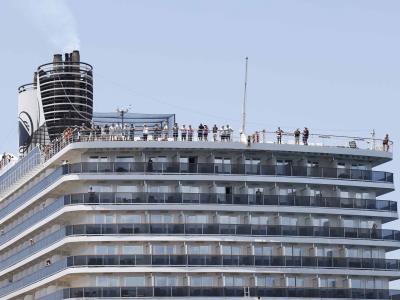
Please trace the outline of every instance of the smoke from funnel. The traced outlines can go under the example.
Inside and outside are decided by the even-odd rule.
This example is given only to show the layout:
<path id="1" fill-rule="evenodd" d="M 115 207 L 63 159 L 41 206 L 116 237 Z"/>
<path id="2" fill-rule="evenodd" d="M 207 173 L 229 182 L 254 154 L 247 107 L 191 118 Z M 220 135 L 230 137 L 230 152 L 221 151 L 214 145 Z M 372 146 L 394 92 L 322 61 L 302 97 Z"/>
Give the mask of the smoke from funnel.
<path id="1" fill-rule="evenodd" d="M 28 9 L 25 8 L 26 12 L 32 20 L 35 26 L 47 41 L 56 51 L 69 52 L 73 50 L 80 49 L 80 42 L 77 27 L 77 23 L 73 13 L 67 4 L 65 0 L 30 0 L 26 3 L 28 4 Z"/>

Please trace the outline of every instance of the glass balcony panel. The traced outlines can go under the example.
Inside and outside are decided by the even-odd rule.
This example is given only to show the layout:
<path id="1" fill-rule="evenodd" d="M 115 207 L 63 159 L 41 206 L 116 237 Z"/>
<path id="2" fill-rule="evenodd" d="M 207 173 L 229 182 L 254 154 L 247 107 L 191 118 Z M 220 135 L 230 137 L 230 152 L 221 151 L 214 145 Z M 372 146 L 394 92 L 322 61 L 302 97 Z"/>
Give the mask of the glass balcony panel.
<path id="1" fill-rule="evenodd" d="M 277 195 L 267 195 L 265 196 L 264 197 L 264 205 L 278 205 L 279 203 L 279 196 Z"/>
<path id="2" fill-rule="evenodd" d="M 114 168 L 115 172 L 120 173 L 126 173 L 130 171 L 130 163 L 128 162 L 115 162 L 114 164 Z"/>
<path id="3" fill-rule="evenodd" d="M 157 297 L 170 297 L 172 296 L 172 292 L 170 287 L 154 287 L 154 296 Z"/>
<path id="4" fill-rule="evenodd" d="M 100 288 L 84 288 L 83 291 L 83 296 L 80 297 L 102 297 L 102 289 Z"/>
<path id="5" fill-rule="evenodd" d="M 104 298 L 108 297 L 113 298 L 120 297 L 120 288 L 114 287 L 116 288 L 110 287 L 109 287 L 102 290 L 102 297 Z"/>

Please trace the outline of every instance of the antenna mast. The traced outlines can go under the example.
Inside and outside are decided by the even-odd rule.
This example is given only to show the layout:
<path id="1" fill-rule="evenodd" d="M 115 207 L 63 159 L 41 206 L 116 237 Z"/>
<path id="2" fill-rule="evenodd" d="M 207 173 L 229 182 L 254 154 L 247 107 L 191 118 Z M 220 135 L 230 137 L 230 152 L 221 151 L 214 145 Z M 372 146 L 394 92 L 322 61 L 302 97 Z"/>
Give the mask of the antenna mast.
<path id="1" fill-rule="evenodd" d="M 241 135 L 244 141 L 246 140 L 245 129 L 246 131 L 246 110 L 247 92 L 247 80 L 248 62 L 248 57 L 246 57 L 245 60 L 245 74 L 244 93 L 243 101 L 242 114 L 242 122 Z"/>

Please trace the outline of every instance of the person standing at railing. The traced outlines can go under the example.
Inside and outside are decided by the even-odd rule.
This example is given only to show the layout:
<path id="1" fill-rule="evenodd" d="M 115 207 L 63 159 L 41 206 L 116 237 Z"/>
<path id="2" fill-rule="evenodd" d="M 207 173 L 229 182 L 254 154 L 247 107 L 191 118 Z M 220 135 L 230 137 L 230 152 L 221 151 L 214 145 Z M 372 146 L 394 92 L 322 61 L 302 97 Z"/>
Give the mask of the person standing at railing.
<path id="1" fill-rule="evenodd" d="M 371 231 L 371 238 L 375 239 L 378 238 L 378 228 L 376 223 L 375 222 L 372 226 Z"/>
<path id="2" fill-rule="evenodd" d="M 262 204 L 262 193 L 260 189 L 258 188 L 255 194 L 256 196 L 256 203 L 260 204 L 261 202 Z"/>
<path id="3" fill-rule="evenodd" d="M 188 141 L 192 141 L 193 139 L 193 131 L 194 131 L 191 125 L 189 125 L 188 130 Z"/>
<path id="4" fill-rule="evenodd" d="M 123 140 L 123 129 L 121 125 L 121 123 L 118 123 L 116 127 L 116 132 L 117 140 Z"/>
<path id="5" fill-rule="evenodd" d="M 178 134 L 179 128 L 177 123 L 174 123 L 172 130 L 173 130 L 173 140 L 176 141 L 178 140 Z"/>
<path id="6" fill-rule="evenodd" d="M 146 141 L 147 141 L 148 135 L 148 127 L 146 123 L 143 125 L 143 140 Z"/>
<path id="7" fill-rule="evenodd" d="M 130 129 L 128 124 L 124 124 L 123 133 L 123 140 L 126 141 L 129 139 L 129 135 Z"/>
<path id="8" fill-rule="evenodd" d="M 101 127 L 98 125 L 96 125 L 95 132 L 95 136 L 96 140 L 100 140 L 101 138 Z"/>
<path id="9" fill-rule="evenodd" d="M 112 140 L 116 141 L 118 138 L 118 124 L 113 124 L 112 129 Z"/>
<path id="10" fill-rule="evenodd" d="M 4 167 L 7 163 L 7 154 L 4 152 L 1 159 L 1 167 Z"/>
<path id="11" fill-rule="evenodd" d="M 213 135 L 213 141 L 215 142 L 217 141 L 218 133 L 218 128 L 216 124 L 215 123 L 212 129 Z"/>
<path id="12" fill-rule="evenodd" d="M 167 122 L 164 122 L 164 124 L 162 128 L 163 134 L 163 139 L 164 141 L 168 141 L 168 135 L 169 131 L 168 133 L 169 130 Z"/>
<path id="13" fill-rule="evenodd" d="M 309 131 L 307 127 L 305 127 L 303 131 L 303 143 L 304 145 L 308 145 Z"/>
<path id="14" fill-rule="evenodd" d="M 202 123 L 200 123 L 200 125 L 198 127 L 198 141 L 202 141 L 203 139 L 203 133 L 204 127 Z"/>
<path id="15" fill-rule="evenodd" d="M 251 143 L 254 143 L 252 144 L 256 143 L 256 136 L 254 132 L 251 136 Z"/>
<path id="16" fill-rule="evenodd" d="M 390 135 L 386 134 L 384 139 L 383 140 L 383 150 L 387 152 L 389 151 L 389 136 Z"/>
<path id="17" fill-rule="evenodd" d="M 108 124 L 105 124 L 103 130 L 103 140 L 109 140 L 109 128 Z"/>
<path id="18" fill-rule="evenodd" d="M 66 146 L 64 145 L 67 144 L 68 136 L 68 135 L 68 128 L 64 130 L 62 134 L 62 147 Z"/>
<path id="19" fill-rule="evenodd" d="M 226 125 L 226 138 L 228 142 L 231 141 L 231 137 L 233 133 L 233 131 L 230 127 L 229 125 L 230 124 Z"/>
<path id="20" fill-rule="evenodd" d="M 79 129 L 80 133 L 80 137 L 82 141 L 85 141 L 86 139 L 86 128 L 85 123 L 82 123 L 82 124 Z"/>
<path id="21" fill-rule="evenodd" d="M 120 129 L 121 129 L 120 126 L 120 125 L 118 122 L 116 125 L 115 123 L 114 134 L 114 140 L 119 140 L 120 138 L 120 136 L 122 132 Z"/>
<path id="22" fill-rule="evenodd" d="M 204 125 L 203 135 L 204 141 L 208 141 L 208 136 L 209 130 L 207 125 Z"/>
<path id="23" fill-rule="evenodd" d="M 92 120 L 91 125 L 90 131 L 91 141 L 94 141 L 96 138 L 96 126 Z"/>
<path id="24" fill-rule="evenodd" d="M 296 145 L 299 145 L 300 141 L 299 143 L 300 137 L 300 131 L 298 127 L 294 132 L 295 142 Z"/>
<path id="25" fill-rule="evenodd" d="M 152 172 L 153 170 L 153 162 L 151 158 L 149 158 L 147 165 L 147 170 L 148 172 Z"/>
<path id="26" fill-rule="evenodd" d="M 134 141 L 135 133 L 135 127 L 133 123 L 131 123 L 129 129 L 129 140 Z"/>
<path id="27" fill-rule="evenodd" d="M 160 126 L 158 123 L 154 125 L 153 128 L 153 139 L 154 141 L 158 141 L 158 140 L 161 135 L 161 131 Z"/>
<path id="28" fill-rule="evenodd" d="M 114 139 L 115 129 L 115 125 L 113 122 L 109 128 L 109 132 L 110 140 L 113 141 Z"/>
<path id="29" fill-rule="evenodd" d="M 96 199 L 95 200 L 95 196 L 96 196 L 92 186 L 90 186 L 89 189 L 88 193 L 88 197 L 89 203 L 94 203 Z"/>
<path id="30" fill-rule="evenodd" d="M 277 132 L 276 130 L 277 143 L 280 144 L 282 143 L 282 135 L 284 132 L 279 126 Z"/>
<path id="31" fill-rule="evenodd" d="M 182 141 L 186 141 L 187 135 L 187 129 L 185 125 L 186 124 L 183 124 L 180 130 L 181 130 L 181 139 Z"/>
<path id="32" fill-rule="evenodd" d="M 223 143 L 226 139 L 226 132 L 225 127 L 226 126 L 222 125 L 220 131 L 220 139 Z"/>

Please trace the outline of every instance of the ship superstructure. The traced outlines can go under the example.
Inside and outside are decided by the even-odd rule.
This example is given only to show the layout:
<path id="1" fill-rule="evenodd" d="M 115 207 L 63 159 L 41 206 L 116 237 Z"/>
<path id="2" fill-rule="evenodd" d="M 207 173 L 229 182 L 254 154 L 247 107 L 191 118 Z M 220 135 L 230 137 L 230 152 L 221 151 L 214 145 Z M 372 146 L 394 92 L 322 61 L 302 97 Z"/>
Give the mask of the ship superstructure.
<path id="1" fill-rule="evenodd" d="M 325 135 L 321 141 L 311 135 L 308 145 L 296 144 L 292 137 L 284 137 L 281 145 L 271 141 L 276 137 L 266 131 L 257 142 L 242 143 L 233 136 L 221 142 L 219 131 L 217 139 L 181 141 L 181 131 L 175 140 L 170 125 L 166 138 L 153 138 L 154 132 L 151 128 L 145 141 L 142 123 L 174 124 L 174 115 L 130 115 L 128 122 L 136 125 L 133 135 L 102 130 L 109 117 L 112 123 L 118 121 L 118 116 L 111 114 L 94 114 L 92 129 L 80 128 L 66 124 L 72 134 L 58 136 L 46 144 L 35 147 L 0 177 L 0 299 L 8 300 L 173 298 L 186 299 L 396 299 L 396 293 L 389 290 L 389 282 L 399 278 L 400 261 L 385 258 L 386 253 L 400 248 L 400 232 L 382 228 L 384 224 L 398 218 L 396 202 L 385 198 L 385 194 L 394 190 L 393 174 L 375 169 L 393 158 L 391 151 L 383 151 L 380 141 L 369 139 L 357 140 Z"/>

